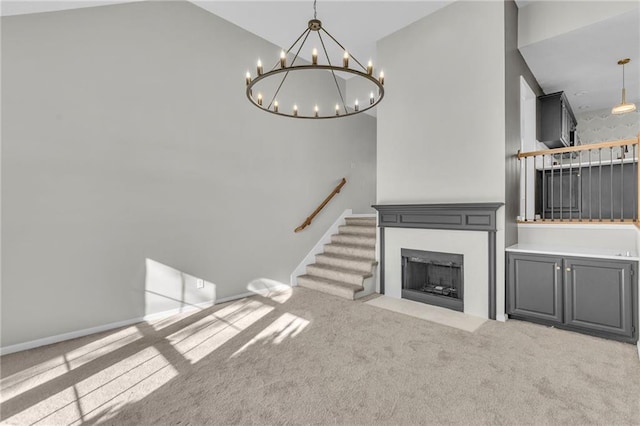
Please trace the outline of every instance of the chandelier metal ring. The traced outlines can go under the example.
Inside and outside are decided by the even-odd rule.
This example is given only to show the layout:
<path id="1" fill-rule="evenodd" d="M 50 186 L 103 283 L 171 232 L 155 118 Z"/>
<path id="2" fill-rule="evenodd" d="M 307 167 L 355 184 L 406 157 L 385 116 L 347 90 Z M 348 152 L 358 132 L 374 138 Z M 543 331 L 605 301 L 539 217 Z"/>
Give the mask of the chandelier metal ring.
<path id="1" fill-rule="evenodd" d="M 307 27 L 287 50 L 281 50 L 280 59 L 271 70 L 264 72 L 262 62 L 258 59 L 255 78 L 248 70 L 246 74 L 246 96 L 252 104 L 262 110 L 277 115 L 294 118 L 315 119 L 322 119 L 346 117 L 366 111 L 376 106 L 384 98 L 384 74 L 381 70 L 377 79 L 373 74 L 373 65 L 371 59 L 366 67 L 334 37 L 324 28 L 316 13 L 316 1 L 314 1 L 314 18 L 308 21 Z M 288 76 L 292 73 L 312 70 L 328 71 L 331 75 L 336 87 L 337 96 L 336 101 L 335 114 L 327 114 L 325 108 L 322 116 L 317 103 L 311 116 L 301 114 L 296 103 L 291 110 L 280 108 L 277 98 Z M 377 95 L 371 90 L 368 105 L 364 104 L 361 109 L 356 96 L 354 104 L 347 106 L 345 99 L 345 91 L 340 88 L 338 73 L 346 73 L 374 84 L 373 88 L 377 91 Z M 317 34 L 318 41 L 326 59 L 326 64 L 318 63 L 318 49 L 313 49 L 311 63 L 302 65 L 296 62 L 311 33 Z M 273 94 L 269 94 L 270 100 L 266 103 L 261 91 L 254 98 L 254 91 L 256 84 L 282 74 L 283 75 Z M 343 53 L 341 66 L 332 63 L 323 34 L 338 47 Z M 350 67 L 350 60 L 357 65 L 360 69 Z M 291 63 L 287 62 L 289 53 L 293 55 Z"/>
<path id="2" fill-rule="evenodd" d="M 246 88 L 246 94 L 251 103 L 262 110 L 277 115 L 294 118 L 313 119 L 325 119 L 351 116 L 368 110 L 375 107 L 384 97 L 384 85 L 375 77 L 364 72 L 354 69 L 331 65 L 324 65 L 320 64 L 316 65 L 311 64 L 309 65 L 298 65 L 275 69 L 264 73 L 252 79 Z M 373 102 L 369 101 L 370 104 L 356 110 L 347 111 L 338 115 L 302 115 L 284 112 L 282 109 L 274 110 L 271 103 L 265 106 L 260 104 L 253 96 L 253 86 L 261 81 L 278 74 L 299 71 L 308 71 L 310 70 L 319 70 L 336 71 L 349 73 L 368 80 L 377 86 L 378 92 L 378 96 L 373 98 Z"/>

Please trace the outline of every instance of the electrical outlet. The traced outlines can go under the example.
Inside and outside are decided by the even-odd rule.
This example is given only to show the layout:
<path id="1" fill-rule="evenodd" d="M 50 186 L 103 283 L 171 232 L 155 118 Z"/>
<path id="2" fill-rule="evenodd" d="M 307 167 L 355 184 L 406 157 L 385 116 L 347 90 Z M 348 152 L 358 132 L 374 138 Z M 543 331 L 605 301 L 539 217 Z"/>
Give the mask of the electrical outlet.
<path id="1" fill-rule="evenodd" d="M 197 279 L 196 282 L 196 287 L 199 289 L 204 288 L 204 280 L 202 279 Z"/>

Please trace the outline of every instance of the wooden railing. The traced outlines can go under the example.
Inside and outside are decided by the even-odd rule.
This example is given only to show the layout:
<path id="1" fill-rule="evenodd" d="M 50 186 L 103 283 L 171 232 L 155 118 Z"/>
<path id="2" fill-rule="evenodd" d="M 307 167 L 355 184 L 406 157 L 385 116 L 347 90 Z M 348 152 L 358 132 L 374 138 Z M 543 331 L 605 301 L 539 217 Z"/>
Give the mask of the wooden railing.
<path id="1" fill-rule="evenodd" d="M 340 192 L 341 189 L 347 182 L 344 177 L 340 182 L 334 189 L 316 209 L 310 216 L 306 218 L 304 222 L 293 231 L 296 233 L 304 229 L 311 224 L 312 221 L 315 217 L 328 203 L 336 194 Z"/>
<path id="2" fill-rule="evenodd" d="M 518 153 L 521 169 L 521 201 L 519 222 L 570 223 L 631 223 L 640 224 L 640 177 L 638 159 L 640 139 L 640 133 L 638 138 L 522 153 Z"/>

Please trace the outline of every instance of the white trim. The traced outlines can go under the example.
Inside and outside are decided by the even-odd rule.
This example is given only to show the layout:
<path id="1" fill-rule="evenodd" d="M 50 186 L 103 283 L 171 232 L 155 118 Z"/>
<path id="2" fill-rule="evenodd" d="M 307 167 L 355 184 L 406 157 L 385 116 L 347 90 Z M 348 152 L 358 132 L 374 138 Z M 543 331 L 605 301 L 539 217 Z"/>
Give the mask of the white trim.
<path id="1" fill-rule="evenodd" d="M 360 218 L 375 218 L 378 216 L 374 213 L 365 213 L 363 214 L 350 214 L 349 217 Z"/>
<path id="2" fill-rule="evenodd" d="M 324 245 L 331 242 L 331 236 L 339 232 L 339 226 L 346 224 L 345 217 L 358 216 L 352 214 L 352 209 L 346 209 L 337 219 L 314 246 L 293 271 L 290 276 L 290 284 L 292 287 L 297 286 L 297 277 L 305 274 L 307 266 L 315 262 L 315 256 L 323 252 Z"/>
<path id="3" fill-rule="evenodd" d="M 12 353 L 52 344 L 93 334 L 113 329 L 131 325 L 143 321 L 143 318 L 134 318 L 136 319 L 131 319 L 107 324 L 80 330 L 70 332 L 12 345 L 0 348 L 0 355 L 4 355 Z"/>
<path id="4" fill-rule="evenodd" d="M 0 348 L 0 355 L 5 355 L 56 343 L 118 328 L 132 325 L 137 323 L 158 320 L 181 313 L 185 313 L 197 310 L 201 310 L 215 305 L 256 295 L 262 293 L 259 291 L 254 291 L 240 294 L 219 299 L 215 301 L 211 301 L 188 305 L 183 307 L 146 315 L 142 317 L 121 321 L 111 323 L 98 326 L 47 337 L 8 346 Z M 282 286 L 271 288 L 272 291 L 289 286 L 283 283 Z"/>

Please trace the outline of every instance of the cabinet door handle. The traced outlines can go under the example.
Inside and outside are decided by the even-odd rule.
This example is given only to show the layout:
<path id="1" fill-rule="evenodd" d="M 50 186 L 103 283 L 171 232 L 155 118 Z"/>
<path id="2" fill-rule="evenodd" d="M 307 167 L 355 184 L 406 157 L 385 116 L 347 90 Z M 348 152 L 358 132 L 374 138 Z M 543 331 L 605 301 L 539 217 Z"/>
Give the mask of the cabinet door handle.
<path id="1" fill-rule="evenodd" d="M 558 270 L 560 270 L 561 269 L 559 265 L 556 263 L 555 265 L 555 269 Z"/>
<path id="2" fill-rule="evenodd" d="M 566 272 L 570 272 L 571 270 L 570 266 L 569 268 L 568 266 L 566 269 Z"/>

